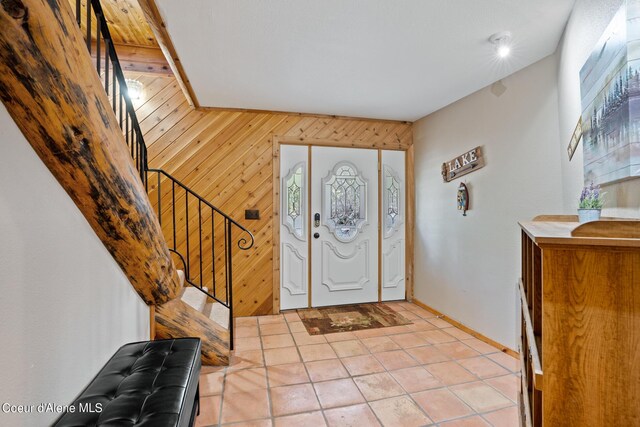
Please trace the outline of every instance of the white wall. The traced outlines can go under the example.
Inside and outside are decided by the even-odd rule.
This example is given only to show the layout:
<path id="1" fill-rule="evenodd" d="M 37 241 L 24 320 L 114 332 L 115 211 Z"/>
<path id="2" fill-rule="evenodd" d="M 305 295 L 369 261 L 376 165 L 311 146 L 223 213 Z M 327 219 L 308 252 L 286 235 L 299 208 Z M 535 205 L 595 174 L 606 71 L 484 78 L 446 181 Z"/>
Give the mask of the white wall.
<path id="1" fill-rule="evenodd" d="M 37 156 L 2 105 L 0 104 L 0 284 L 0 402 L 29 405 L 45 402 L 68 404 L 77 396 L 114 352 L 124 343 L 149 339 L 149 310 L 72 201 Z M 48 425 L 59 414 L 23 415 L 6 415 L 0 410 L 0 425 Z"/>
<path id="2" fill-rule="evenodd" d="M 569 162 L 566 149 L 581 112 L 581 105 L 579 72 L 613 16 L 622 4 L 622 0 L 577 0 L 558 49 L 559 63 L 557 76 L 558 84 L 559 119 L 560 142 L 559 151 L 562 167 L 564 211 L 569 214 L 576 214 L 577 201 L 583 185 L 583 146 L 581 141 L 571 162 Z M 602 187 L 607 193 L 604 215 L 628 217 L 640 217 L 640 178 L 622 183 Z"/>
<path id="3" fill-rule="evenodd" d="M 510 348 L 516 348 L 516 282 L 520 274 L 520 233 L 517 221 L 530 219 L 537 214 L 559 212 L 562 206 L 561 171 L 558 150 L 558 110 L 556 80 L 557 58 L 551 56 L 503 80 L 506 90 L 499 98 L 493 94 L 489 86 L 415 123 L 414 128 L 416 191 L 415 295 L 417 299 Z M 446 184 L 441 180 L 441 164 L 478 145 L 482 145 L 487 164 L 483 169 Z M 470 210 L 465 218 L 456 208 L 456 192 L 460 181 L 466 182 L 470 192 Z"/>

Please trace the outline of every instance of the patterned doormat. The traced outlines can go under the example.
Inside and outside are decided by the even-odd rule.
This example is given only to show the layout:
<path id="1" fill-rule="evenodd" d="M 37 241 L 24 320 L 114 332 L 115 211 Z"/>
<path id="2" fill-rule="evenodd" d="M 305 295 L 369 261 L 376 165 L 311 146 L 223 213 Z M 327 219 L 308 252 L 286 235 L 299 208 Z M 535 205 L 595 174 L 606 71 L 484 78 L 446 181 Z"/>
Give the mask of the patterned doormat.
<path id="1" fill-rule="evenodd" d="M 348 305 L 297 310 L 298 314 L 310 335 L 317 335 L 361 330 L 404 325 L 411 324 L 411 322 L 396 313 L 386 305 L 381 303 L 375 303 L 371 304 L 362 304 Z"/>

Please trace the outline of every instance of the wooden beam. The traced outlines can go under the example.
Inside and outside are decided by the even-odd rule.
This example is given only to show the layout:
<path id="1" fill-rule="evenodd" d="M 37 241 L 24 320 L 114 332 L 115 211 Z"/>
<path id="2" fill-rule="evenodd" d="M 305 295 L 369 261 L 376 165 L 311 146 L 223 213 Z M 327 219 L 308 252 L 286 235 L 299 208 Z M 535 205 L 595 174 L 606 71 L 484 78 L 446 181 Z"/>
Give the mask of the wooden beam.
<path id="1" fill-rule="evenodd" d="M 406 189 L 405 208 L 407 213 L 405 234 L 406 238 L 405 257 L 405 271 L 406 297 L 407 301 L 413 301 L 414 297 L 414 288 L 415 284 L 414 279 L 415 243 L 415 174 L 415 147 L 412 142 L 406 151 L 405 166 Z"/>
<path id="2" fill-rule="evenodd" d="M 186 98 L 190 105 L 196 108 L 200 107 L 199 103 L 182 64 L 166 28 L 166 26 L 154 0 L 137 0 L 155 36 L 157 41 L 169 64 Z"/>
<path id="3" fill-rule="evenodd" d="M 280 314 L 280 221 L 280 170 L 281 166 L 280 157 L 280 144 L 277 136 L 273 136 L 272 141 L 272 192 L 273 200 L 272 208 L 273 212 L 272 221 L 272 278 L 273 284 L 272 307 L 272 314 Z"/>
<path id="4" fill-rule="evenodd" d="M 226 107 L 204 106 L 199 106 L 196 108 L 200 111 L 225 112 L 263 113 L 272 114 L 276 114 L 299 117 L 313 117 L 327 119 L 363 121 L 377 123 L 381 123 L 404 124 L 409 125 L 414 122 L 391 119 L 378 119 L 365 117 L 338 115 L 325 114 L 308 112 L 303 113 L 292 111 L 269 110 L 261 109 Z"/>
<path id="5" fill-rule="evenodd" d="M 206 365 L 225 366 L 229 365 L 229 335 L 228 331 L 201 313 L 188 305 L 178 298 L 156 308 L 156 337 L 160 339 L 187 337 L 199 337 L 202 342 L 202 363 Z"/>
<path id="6" fill-rule="evenodd" d="M 354 140 L 347 138 L 336 139 L 318 138 L 309 138 L 294 136 L 279 136 L 277 141 L 281 144 L 294 145 L 309 145 L 325 147 L 346 148 L 380 149 L 385 150 L 407 151 L 412 145 L 412 141 L 410 140 L 389 142 L 381 141 L 377 141 L 372 139 L 358 140 Z"/>
<path id="7" fill-rule="evenodd" d="M 126 45 L 122 44 L 114 44 L 115 49 L 122 69 L 126 71 L 141 73 L 156 74 L 168 77 L 173 77 L 173 72 L 161 49 L 152 47 Z M 96 62 L 96 42 L 93 40 L 92 45 L 91 53 L 94 65 Z M 104 44 L 101 48 L 102 55 L 104 55 Z"/>
<path id="8" fill-rule="evenodd" d="M 125 273 L 140 296 L 149 305 L 164 303 L 176 297 L 180 288 L 177 274 L 161 230 L 142 183 L 124 142 L 122 133 L 97 74 L 93 68 L 84 41 L 68 3 L 42 0 L 0 0 L 0 98 L 30 144 L 78 207 L 93 229 Z M 35 200 L 33 209 L 47 209 Z"/>

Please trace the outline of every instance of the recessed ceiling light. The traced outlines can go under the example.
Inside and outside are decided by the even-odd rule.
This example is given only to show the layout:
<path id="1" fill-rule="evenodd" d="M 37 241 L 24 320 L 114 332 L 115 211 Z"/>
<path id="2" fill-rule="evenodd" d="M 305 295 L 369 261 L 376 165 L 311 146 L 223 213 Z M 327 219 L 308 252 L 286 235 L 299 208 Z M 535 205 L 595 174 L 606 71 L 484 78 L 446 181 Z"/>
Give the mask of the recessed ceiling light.
<path id="1" fill-rule="evenodd" d="M 506 58 L 511 52 L 511 33 L 508 31 L 504 31 L 502 32 L 496 33 L 490 36 L 489 40 L 495 47 L 496 53 L 499 58 Z"/>
<path id="2" fill-rule="evenodd" d="M 497 53 L 500 58 L 505 58 L 510 54 L 511 50 L 510 46 L 504 45 L 503 46 L 499 46 L 497 50 Z"/>

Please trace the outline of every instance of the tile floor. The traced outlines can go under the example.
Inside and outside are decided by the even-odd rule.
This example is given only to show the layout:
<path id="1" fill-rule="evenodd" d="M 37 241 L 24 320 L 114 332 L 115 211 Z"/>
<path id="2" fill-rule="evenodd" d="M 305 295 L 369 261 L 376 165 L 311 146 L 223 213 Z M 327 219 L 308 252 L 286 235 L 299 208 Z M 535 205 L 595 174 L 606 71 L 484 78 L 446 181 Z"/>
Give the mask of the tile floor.
<path id="1" fill-rule="evenodd" d="M 295 311 L 273 316 L 236 318 L 236 346 L 229 368 L 204 367 L 200 382 L 201 410 L 196 426 L 359 426 L 418 426 L 467 427 L 480 426 L 513 427 L 518 425 L 517 397 L 519 380 L 516 360 L 431 314 L 414 304 L 399 302 L 386 304 L 412 321 L 412 325 L 315 336 L 309 336 Z"/>

